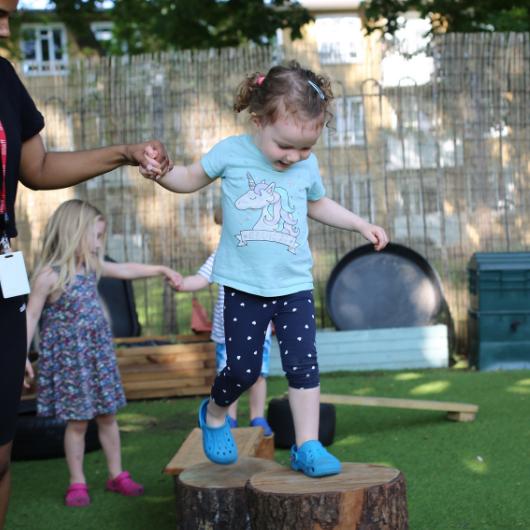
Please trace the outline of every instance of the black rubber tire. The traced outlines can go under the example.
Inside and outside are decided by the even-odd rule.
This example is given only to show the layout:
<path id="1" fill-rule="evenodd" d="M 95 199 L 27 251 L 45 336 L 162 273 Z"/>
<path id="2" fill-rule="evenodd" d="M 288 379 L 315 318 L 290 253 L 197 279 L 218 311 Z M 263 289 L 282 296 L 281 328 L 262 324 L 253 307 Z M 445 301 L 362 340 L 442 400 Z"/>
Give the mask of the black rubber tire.
<path id="1" fill-rule="evenodd" d="M 279 399 L 275 398 L 270 400 L 268 408 L 267 417 L 268 422 L 274 433 L 274 437 L 275 447 L 279 448 L 290 449 L 295 443 L 294 425 L 288 399 L 286 398 Z M 334 439 L 336 420 L 336 412 L 334 404 L 320 403 L 319 441 L 325 446 L 331 445 Z"/>
<path id="2" fill-rule="evenodd" d="M 36 416 L 36 405 L 34 400 L 23 400 L 19 408 L 19 413 L 12 451 L 12 460 L 26 460 L 56 458 L 64 457 L 64 434 L 67 422 L 54 418 L 40 417 Z M 100 448 L 96 421 L 89 422 L 85 440 L 85 452 L 89 452 Z"/>

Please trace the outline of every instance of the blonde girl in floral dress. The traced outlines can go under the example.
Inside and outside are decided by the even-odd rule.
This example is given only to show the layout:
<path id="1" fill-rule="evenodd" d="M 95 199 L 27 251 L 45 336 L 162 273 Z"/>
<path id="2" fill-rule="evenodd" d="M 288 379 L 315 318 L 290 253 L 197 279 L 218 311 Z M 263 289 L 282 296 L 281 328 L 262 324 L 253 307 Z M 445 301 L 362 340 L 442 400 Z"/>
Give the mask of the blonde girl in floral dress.
<path id="1" fill-rule="evenodd" d="M 45 230 L 42 252 L 34 274 L 32 291 L 27 307 L 29 345 L 40 319 L 37 401 L 38 415 L 59 418 L 67 421 L 64 443 L 66 459 L 70 475 L 70 483 L 65 495 L 65 505 L 70 506 L 87 506 L 90 502 L 83 466 L 85 435 L 88 423 L 92 418 L 97 421 L 99 437 L 107 462 L 109 477 L 106 483 L 107 490 L 129 496 L 141 495 L 144 487 L 131 479 L 129 472 L 122 470 L 120 438 L 115 412 L 126 404 L 114 351 L 112 333 L 97 292 L 97 282 L 100 275 L 123 279 L 133 279 L 162 275 L 175 289 L 181 282 L 180 274 L 164 266 L 129 263 L 111 263 L 102 260 L 106 222 L 100 211 L 88 203 L 80 200 L 70 200 L 61 204 L 49 220 Z"/>

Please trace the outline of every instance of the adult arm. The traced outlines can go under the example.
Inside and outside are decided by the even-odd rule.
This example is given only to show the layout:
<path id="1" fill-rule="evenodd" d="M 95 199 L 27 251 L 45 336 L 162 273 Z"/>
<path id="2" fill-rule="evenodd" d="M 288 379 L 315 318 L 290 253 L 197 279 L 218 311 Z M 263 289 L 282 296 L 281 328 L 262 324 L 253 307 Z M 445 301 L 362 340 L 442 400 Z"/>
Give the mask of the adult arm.
<path id="1" fill-rule="evenodd" d="M 381 250 L 388 244 L 388 238 L 383 228 L 372 224 L 327 197 L 323 197 L 316 201 L 308 201 L 308 216 L 313 219 L 327 225 L 339 228 L 358 232 L 369 241 L 374 244 L 375 250 Z"/>
<path id="2" fill-rule="evenodd" d="M 171 166 L 171 162 L 167 156 L 164 146 L 159 141 L 152 141 L 136 144 L 118 145 L 83 151 L 67 152 L 47 152 L 45 148 L 40 134 L 36 134 L 22 144 L 20 168 L 20 179 L 23 184 L 32 189 L 57 189 L 71 186 L 112 170 L 123 165 L 139 165 L 164 174 Z M 148 153 L 155 153 L 156 160 L 149 157 Z"/>

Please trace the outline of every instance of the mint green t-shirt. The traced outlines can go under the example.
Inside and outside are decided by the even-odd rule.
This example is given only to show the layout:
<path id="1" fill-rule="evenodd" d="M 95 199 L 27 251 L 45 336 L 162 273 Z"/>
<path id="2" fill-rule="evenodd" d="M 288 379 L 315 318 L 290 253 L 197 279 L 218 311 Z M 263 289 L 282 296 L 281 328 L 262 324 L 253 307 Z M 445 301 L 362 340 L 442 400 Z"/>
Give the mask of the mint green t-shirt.
<path id="1" fill-rule="evenodd" d="M 249 134 L 229 137 L 215 145 L 201 160 L 202 168 L 211 179 L 221 177 L 223 221 L 221 238 L 215 260 L 212 277 L 214 282 L 249 293 L 267 297 L 289 294 L 313 288 L 312 269 L 313 262 L 308 243 L 307 202 L 319 200 L 326 194 L 321 180 L 317 159 L 314 154 L 282 171 L 276 170 L 257 147 Z"/>

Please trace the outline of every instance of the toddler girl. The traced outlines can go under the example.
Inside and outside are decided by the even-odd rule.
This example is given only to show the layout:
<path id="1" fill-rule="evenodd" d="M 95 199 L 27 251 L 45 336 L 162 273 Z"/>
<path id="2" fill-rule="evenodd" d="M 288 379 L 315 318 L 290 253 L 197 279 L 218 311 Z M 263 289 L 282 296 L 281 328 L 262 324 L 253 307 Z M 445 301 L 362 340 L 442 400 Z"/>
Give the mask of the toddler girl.
<path id="1" fill-rule="evenodd" d="M 154 179 L 168 190 L 185 193 L 200 189 L 217 178 L 221 178 L 223 219 L 222 234 L 215 260 L 212 279 L 225 288 L 224 318 L 227 353 L 227 365 L 217 376 L 209 399 L 204 400 L 199 409 L 199 424 L 203 432 L 203 446 L 208 459 L 226 465 L 237 460 L 237 452 L 227 417 L 227 408 L 260 377 L 261 349 L 268 324 L 272 320 L 275 326 L 283 367 L 289 383 L 288 395 L 294 422 L 296 443 L 291 450 L 291 467 L 313 477 L 340 473 L 341 463 L 318 442 L 320 388 L 315 337 L 316 330 L 307 217 L 338 228 L 357 231 L 381 251 L 388 242 L 385 230 L 363 219 L 326 197 L 317 160 L 312 150 L 320 136 L 329 114 L 328 107 L 333 97 L 329 80 L 292 62 L 285 66 L 275 66 L 265 75 L 258 73 L 249 76 L 239 87 L 234 107 L 235 111 L 249 110 L 254 134 L 228 137 L 217 144 L 199 161 L 189 166 L 176 166 L 162 177 L 141 169 L 143 176 Z"/>
<path id="2" fill-rule="evenodd" d="M 38 415 L 56 417 L 67 421 L 64 442 L 66 459 L 70 474 L 70 483 L 65 496 L 66 506 L 87 506 L 90 501 L 83 468 L 86 429 L 89 421 L 96 418 L 100 442 L 106 457 L 109 475 L 106 485 L 107 490 L 130 496 L 142 495 L 144 487 L 132 480 L 129 473 L 122 469 L 119 431 L 115 412 L 126 404 L 114 352 L 111 330 L 97 292 L 97 282 L 100 275 L 124 279 L 131 279 L 163 275 L 174 288 L 178 287 L 182 276 L 167 267 L 132 263 L 111 263 L 102 260 L 105 231 L 105 219 L 98 209 L 82 200 L 70 200 L 61 204 L 49 220 L 45 229 L 42 253 L 34 274 L 32 291 L 29 298 L 27 312 L 28 344 L 30 344 L 40 318 L 40 351 L 38 365 L 37 400 Z"/>

